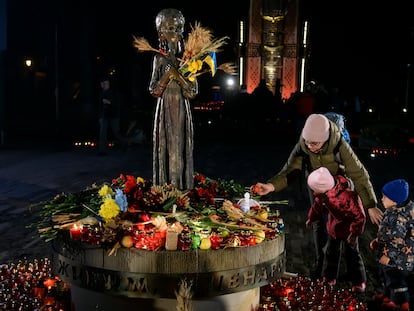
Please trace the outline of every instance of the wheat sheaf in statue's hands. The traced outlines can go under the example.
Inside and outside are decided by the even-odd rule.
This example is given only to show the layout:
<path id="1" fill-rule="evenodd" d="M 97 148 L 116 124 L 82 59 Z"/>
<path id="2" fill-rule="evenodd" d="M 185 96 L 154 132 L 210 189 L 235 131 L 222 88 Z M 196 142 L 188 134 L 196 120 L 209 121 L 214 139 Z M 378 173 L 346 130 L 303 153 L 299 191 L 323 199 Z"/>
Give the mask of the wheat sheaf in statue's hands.
<path id="1" fill-rule="evenodd" d="M 210 30 L 202 26 L 196 22 L 194 28 L 192 25 L 191 30 L 185 43 L 185 48 L 182 59 L 176 59 L 180 62 L 180 66 L 178 69 L 179 73 L 189 80 L 194 81 L 196 77 L 202 74 L 210 72 L 213 77 L 218 69 L 230 75 L 236 75 L 236 66 L 232 63 L 224 63 L 217 67 L 216 58 L 216 53 L 219 52 L 221 47 L 226 44 L 227 36 L 216 39 L 213 36 Z M 145 38 L 133 36 L 133 45 L 139 52 L 143 52 L 147 51 L 152 52 L 159 53 L 164 56 L 168 57 L 168 53 L 161 49 L 154 49 Z"/>

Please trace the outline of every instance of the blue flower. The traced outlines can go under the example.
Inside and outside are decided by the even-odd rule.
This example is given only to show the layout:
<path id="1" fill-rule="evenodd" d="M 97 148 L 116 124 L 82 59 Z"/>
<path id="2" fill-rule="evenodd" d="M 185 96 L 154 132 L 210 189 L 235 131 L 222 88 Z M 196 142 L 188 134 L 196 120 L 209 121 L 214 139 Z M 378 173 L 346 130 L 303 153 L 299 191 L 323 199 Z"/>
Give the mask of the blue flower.
<path id="1" fill-rule="evenodd" d="M 128 204 L 126 196 L 121 189 L 116 189 L 115 198 L 115 200 L 117 204 L 120 208 L 121 212 L 125 212 L 127 209 Z"/>

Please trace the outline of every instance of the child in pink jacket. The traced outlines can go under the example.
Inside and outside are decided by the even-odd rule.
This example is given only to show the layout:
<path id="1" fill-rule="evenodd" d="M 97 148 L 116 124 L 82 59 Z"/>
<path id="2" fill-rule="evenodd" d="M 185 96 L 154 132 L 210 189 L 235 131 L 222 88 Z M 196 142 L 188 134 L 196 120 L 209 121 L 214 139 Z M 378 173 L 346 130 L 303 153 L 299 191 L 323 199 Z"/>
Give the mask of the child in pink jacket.
<path id="1" fill-rule="evenodd" d="M 308 213 L 308 219 L 306 223 L 307 228 L 311 228 L 312 222 L 320 220 L 326 213 L 328 218 L 326 224 L 326 228 L 328 235 L 328 239 L 325 246 L 324 259 L 322 270 L 322 275 L 327 282 L 332 285 L 336 285 L 341 248 L 341 244 L 344 244 L 344 254 L 346 263 L 347 273 L 352 283 L 352 290 L 355 292 L 364 292 L 366 287 L 366 273 L 364 263 L 359 251 L 358 238 L 365 230 L 366 217 L 361 200 L 357 193 L 351 189 L 349 180 L 341 175 L 332 176 L 327 168 L 321 167 L 312 172 L 308 177 L 308 185 L 313 190 L 315 199 Z"/>

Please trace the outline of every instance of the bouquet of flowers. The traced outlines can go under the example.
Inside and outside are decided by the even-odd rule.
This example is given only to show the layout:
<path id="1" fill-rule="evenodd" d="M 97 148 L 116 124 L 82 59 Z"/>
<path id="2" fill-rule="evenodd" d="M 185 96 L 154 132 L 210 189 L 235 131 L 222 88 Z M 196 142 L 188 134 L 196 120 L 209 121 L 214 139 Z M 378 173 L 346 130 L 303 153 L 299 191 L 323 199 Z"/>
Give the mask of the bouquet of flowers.
<path id="1" fill-rule="evenodd" d="M 232 180 L 228 181 L 222 179 L 214 180 L 196 172 L 194 176 L 194 188 L 184 192 L 178 189 L 173 184 L 155 185 L 150 180 L 130 175 L 121 174 L 110 182 L 99 185 L 94 184 L 77 193 L 60 194 L 51 199 L 34 205 L 41 205 L 40 220 L 29 227 L 37 227 L 40 236 L 46 241 L 51 241 L 58 237 L 65 237 L 65 232 L 69 232 L 70 238 L 91 244 L 105 246 L 111 249 L 109 254 L 113 254 L 120 247 L 132 247 L 150 250 L 156 250 L 165 246 L 165 236 L 168 228 L 173 228 L 180 233 L 184 231 L 196 234 L 206 230 L 216 237 L 227 231 L 251 232 L 254 243 L 262 241 L 265 237 L 274 238 L 275 234 L 266 236 L 265 231 L 275 232 L 275 228 L 269 225 L 276 221 L 268 219 L 268 213 L 265 218 L 259 210 L 267 210 L 260 206 L 252 207 L 249 212 L 242 212 L 237 203 L 233 203 L 231 199 L 243 196 L 248 189 Z M 224 243 L 232 247 L 239 246 L 247 246 L 241 241 L 233 237 Z M 278 204 L 284 204 L 288 202 L 274 202 Z M 260 234 L 259 238 L 253 232 Z"/>
<path id="2" fill-rule="evenodd" d="M 216 197 L 225 198 L 241 195 L 246 188 L 233 181 L 219 180 L 215 181 L 197 172 L 194 177 L 196 187 L 186 192 L 181 191 L 171 184 L 155 185 L 150 180 L 130 175 L 121 174 L 110 182 L 102 185 L 93 184 L 82 191 L 76 193 L 60 194 L 48 201 L 43 201 L 33 205 L 32 208 L 41 204 L 40 221 L 32 225 L 38 228 L 41 237 L 48 241 L 53 240 L 61 230 L 67 230 L 82 219 L 84 223 L 94 223 L 98 222 L 109 223 L 127 221 L 134 223 L 149 221 L 148 212 L 167 215 L 173 212 L 196 212 L 205 208 L 214 203 Z"/>
<path id="3" fill-rule="evenodd" d="M 221 47 L 225 44 L 228 37 L 214 38 L 210 30 L 202 26 L 198 23 L 195 23 L 185 42 L 185 48 L 182 59 L 180 59 L 180 63 L 179 72 L 189 80 L 194 81 L 196 77 L 202 74 L 210 72 L 214 76 L 217 70 L 221 70 L 226 73 L 233 75 L 235 74 L 235 66 L 231 63 L 224 63 L 217 67 L 216 57 L 216 53 L 219 52 Z M 139 52 L 150 51 L 166 55 L 166 52 L 160 49 L 156 49 L 151 46 L 145 38 L 133 36 L 133 45 Z"/>

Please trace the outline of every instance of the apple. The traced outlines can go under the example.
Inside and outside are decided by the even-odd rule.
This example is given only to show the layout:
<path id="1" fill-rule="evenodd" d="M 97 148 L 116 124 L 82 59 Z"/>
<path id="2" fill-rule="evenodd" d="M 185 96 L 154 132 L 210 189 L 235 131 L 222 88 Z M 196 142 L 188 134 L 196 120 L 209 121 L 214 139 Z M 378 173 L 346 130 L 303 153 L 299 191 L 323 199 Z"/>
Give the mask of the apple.
<path id="1" fill-rule="evenodd" d="M 257 184 L 253 186 L 252 189 L 253 194 L 259 194 L 260 190 L 261 190 L 259 186 Z"/>
<path id="2" fill-rule="evenodd" d="M 262 230 L 258 230 L 254 233 L 256 240 L 256 244 L 262 243 L 265 238 L 265 232 Z"/>
<path id="3" fill-rule="evenodd" d="M 258 216 L 264 219 L 267 219 L 268 218 L 268 214 L 267 209 L 260 209 L 257 214 Z"/>
<path id="4" fill-rule="evenodd" d="M 221 229 L 223 230 L 220 230 L 220 233 L 223 238 L 225 238 L 229 237 L 230 233 L 229 230 L 225 229 Z"/>
<path id="5" fill-rule="evenodd" d="M 200 243 L 199 248 L 202 250 L 207 250 L 211 248 L 211 243 L 210 238 L 206 237 L 207 238 L 202 238 Z"/>
<path id="6" fill-rule="evenodd" d="M 121 240 L 121 245 L 126 248 L 131 248 L 133 246 L 134 242 L 133 238 L 131 236 L 127 235 L 125 235 Z"/>

